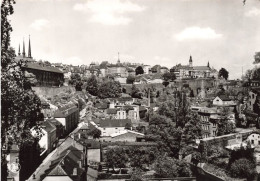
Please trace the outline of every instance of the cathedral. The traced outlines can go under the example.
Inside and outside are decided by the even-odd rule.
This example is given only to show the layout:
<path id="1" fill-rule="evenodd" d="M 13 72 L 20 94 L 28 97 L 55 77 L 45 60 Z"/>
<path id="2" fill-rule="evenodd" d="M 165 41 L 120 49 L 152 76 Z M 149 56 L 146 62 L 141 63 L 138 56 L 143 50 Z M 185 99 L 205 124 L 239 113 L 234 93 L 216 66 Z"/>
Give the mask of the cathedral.
<path id="1" fill-rule="evenodd" d="M 29 37 L 28 54 L 26 57 L 25 49 L 25 45 L 23 40 L 23 46 L 22 55 L 20 51 L 20 46 L 19 44 L 18 54 L 15 58 L 16 61 L 22 61 L 25 63 L 22 67 L 22 70 L 26 72 L 31 73 L 36 76 L 35 77 L 37 82 L 35 86 L 59 86 L 63 85 L 64 80 L 64 76 L 62 71 L 55 67 L 45 65 L 45 64 L 35 61 L 32 56 L 31 52 L 31 48 L 30 35 Z"/>

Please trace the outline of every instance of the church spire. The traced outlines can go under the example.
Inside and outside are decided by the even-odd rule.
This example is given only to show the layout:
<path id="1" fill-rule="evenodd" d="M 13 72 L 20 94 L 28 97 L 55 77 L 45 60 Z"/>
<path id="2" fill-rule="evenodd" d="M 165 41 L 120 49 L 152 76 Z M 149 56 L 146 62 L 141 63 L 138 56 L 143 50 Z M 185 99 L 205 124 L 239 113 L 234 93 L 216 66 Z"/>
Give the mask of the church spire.
<path id="1" fill-rule="evenodd" d="M 118 53 L 118 59 L 117 63 L 120 63 L 119 52 Z"/>
<path id="2" fill-rule="evenodd" d="M 29 40 L 28 53 L 28 57 L 31 58 L 32 58 L 31 55 L 31 49 L 30 38 L 30 34 L 29 36 Z"/>
<path id="3" fill-rule="evenodd" d="M 207 66 L 210 67 L 209 60 Z"/>
<path id="4" fill-rule="evenodd" d="M 20 56 L 21 55 L 20 50 L 20 43 L 19 43 L 18 56 Z"/>
<path id="5" fill-rule="evenodd" d="M 192 67 L 192 56 L 190 55 L 189 63 L 189 67 Z"/>
<path id="6" fill-rule="evenodd" d="M 26 56 L 25 52 L 25 48 L 24 39 L 23 40 L 23 51 L 22 54 L 24 58 Z"/>

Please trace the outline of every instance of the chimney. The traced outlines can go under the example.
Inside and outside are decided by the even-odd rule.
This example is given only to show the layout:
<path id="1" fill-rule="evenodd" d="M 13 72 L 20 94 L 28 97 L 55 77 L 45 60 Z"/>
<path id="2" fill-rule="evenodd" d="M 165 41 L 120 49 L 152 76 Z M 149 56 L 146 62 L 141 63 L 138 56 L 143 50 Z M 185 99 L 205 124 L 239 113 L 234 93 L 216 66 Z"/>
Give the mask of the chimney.
<path id="1" fill-rule="evenodd" d="M 82 169 L 82 161 L 77 161 L 80 169 L 81 167 Z"/>

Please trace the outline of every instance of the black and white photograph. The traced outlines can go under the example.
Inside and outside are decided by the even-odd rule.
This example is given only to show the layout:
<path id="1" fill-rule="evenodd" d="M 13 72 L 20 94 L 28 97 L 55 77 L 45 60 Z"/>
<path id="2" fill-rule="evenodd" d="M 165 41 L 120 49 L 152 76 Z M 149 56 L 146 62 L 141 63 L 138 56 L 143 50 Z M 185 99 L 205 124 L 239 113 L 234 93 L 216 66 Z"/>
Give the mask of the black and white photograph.
<path id="1" fill-rule="evenodd" d="M 1 172 L 1 181 L 256 181 L 260 180 L 260 0 L 1 0 Z"/>

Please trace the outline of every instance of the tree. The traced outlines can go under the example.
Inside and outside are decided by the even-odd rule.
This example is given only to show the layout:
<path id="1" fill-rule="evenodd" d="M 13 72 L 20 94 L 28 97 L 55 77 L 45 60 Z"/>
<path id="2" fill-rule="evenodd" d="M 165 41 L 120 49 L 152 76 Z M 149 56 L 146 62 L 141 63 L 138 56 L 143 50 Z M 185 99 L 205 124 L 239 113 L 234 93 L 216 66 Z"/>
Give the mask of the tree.
<path id="1" fill-rule="evenodd" d="M 254 180 L 256 173 L 256 165 L 252 163 L 252 162 L 245 158 L 242 158 L 237 160 L 231 165 L 230 172 L 231 176 L 237 178 L 245 178 L 245 177 L 249 180 Z"/>
<path id="2" fill-rule="evenodd" d="M 227 80 L 229 76 L 229 72 L 224 68 L 221 68 L 219 71 L 219 75 L 217 76 L 225 78 Z"/>
<path id="3" fill-rule="evenodd" d="M 115 146 L 117 147 L 112 147 L 108 148 L 108 149 L 105 154 L 105 158 L 104 159 L 107 164 L 108 168 L 112 168 L 114 170 L 116 168 L 120 168 L 120 170 L 125 167 L 129 159 L 125 149 L 123 147 Z"/>
<path id="4" fill-rule="evenodd" d="M 130 75 L 127 77 L 126 83 L 129 84 L 133 84 L 135 80 L 135 77 Z"/>
<path id="5" fill-rule="evenodd" d="M 113 98 L 120 97 L 121 93 L 121 84 L 117 81 L 111 80 L 107 80 L 103 82 L 102 82 L 98 88 L 98 97 L 103 99 L 106 98 Z"/>
<path id="6" fill-rule="evenodd" d="M 252 74 L 252 79 L 255 80 L 260 80 L 260 68 L 257 68 L 252 70 L 253 71 Z"/>
<path id="7" fill-rule="evenodd" d="M 192 174 L 188 163 L 186 163 L 182 160 L 175 159 L 164 155 L 158 157 L 155 162 L 155 177 L 160 178 L 165 178 L 184 177 L 190 177 Z"/>
<path id="8" fill-rule="evenodd" d="M 89 133 L 89 135 L 93 136 L 94 139 L 97 139 L 101 137 L 101 131 L 99 129 L 95 128 L 96 129 L 92 129 Z"/>
<path id="9" fill-rule="evenodd" d="M 140 66 L 139 66 L 135 69 L 136 75 L 143 74 L 144 72 L 143 68 Z"/>
<path id="10" fill-rule="evenodd" d="M 162 75 L 164 80 L 167 81 L 174 81 L 176 78 L 176 74 L 175 76 L 174 72 L 167 72 Z"/>
<path id="11" fill-rule="evenodd" d="M 260 52 L 256 52 L 254 58 L 254 62 L 252 63 L 256 64 L 260 63 Z"/>
<path id="12" fill-rule="evenodd" d="M 87 80 L 86 85 L 86 91 L 88 91 L 91 95 L 96 96 L 98 95 L 98 83 L 96 77 L 93 75 Z"/>
<path id="13" fill-rule="evenodd" d="M 125 129 L 130 130 L 131 130 L 132 125 L 130 123 L 126 123 L 125 128 Z"/>
<path id="14" fill-rule="evenodd" d="M 131 91 L 131 95 L 133 98 L 137 98 L 141 99 L 142 98 L 142 94 L 138 88 L 137 89 L 136 85 L 133 84 L 132 87 Z"/>
<path id="15" fill-rule="evenodd" d="M 168 153 L 170 157 L 171 156 L 177 158 L 178 158 L 179 154 L 180 147 L 181 135 L 182 130 L 179 126 L 178 129 L 173 122 L 172 121 L 172 120 L 162 115 L 154 114 L 153 114 L 149 116 L 149 124 L 148 129 L 146 135 L 146 139 L 151 141 L 155 141 L 162 152 Z"/>
<path id="16" fill-rule="evenodd" d="M 10 22 L 8 18 L 14 12 L 13 5 L 16 2 L 12 0 L 3 0 L 1 6 L 1 139 L 2 143 L 1 166 L 1 171 L 2 176 L 1 180 L 7 180 L 7 167 L 6 156 L 10 151 L 10 147 L 14 144 L 18 145 L 19 149 L 24 142 L 31 140 L 31 134 L 30 129 L 34 127 L 37 132 L 40 133 L 39 125 L 42 120 L 43 122 L 43 115 L 41 112 L 41 104 L 40 100 L 35 93 L 31 89 L 25 77 L 25 73 L 21 70 L 21 66 L 23 65 L 22 61 L 14 61 L 15 54 L 14 49 L 10 48 L 10 34 L 12 30 Z"/>
<path id="17" fill-rule="evenodd" d="M 181 144 L 180 142 L 181 147 L 182 153 L 181 153 L 184 157 L 191 153 L 193 151 L 189 145 L 191 144 L 195 144 L 196 140 L 197 139 L 201 139 L 202 137 L 202 130 L 199 118 L 198 118 L 197 114 L 193 114 L 191 117 L 191 118 L 185 125 L 183 129 L 181 139 Z"/>
<path id="18" fill-rule="evenodd" d="M 235 127 L 234 123 L 230 121 L 228 117 L 229 117 L 229 110 L 224 108 L 222 112 L 221 119 L 215 123 L 217 123 L 218 130 L 217 131 L 217 135 L 219 136 L 232 133 L 235 132 Z"/>

